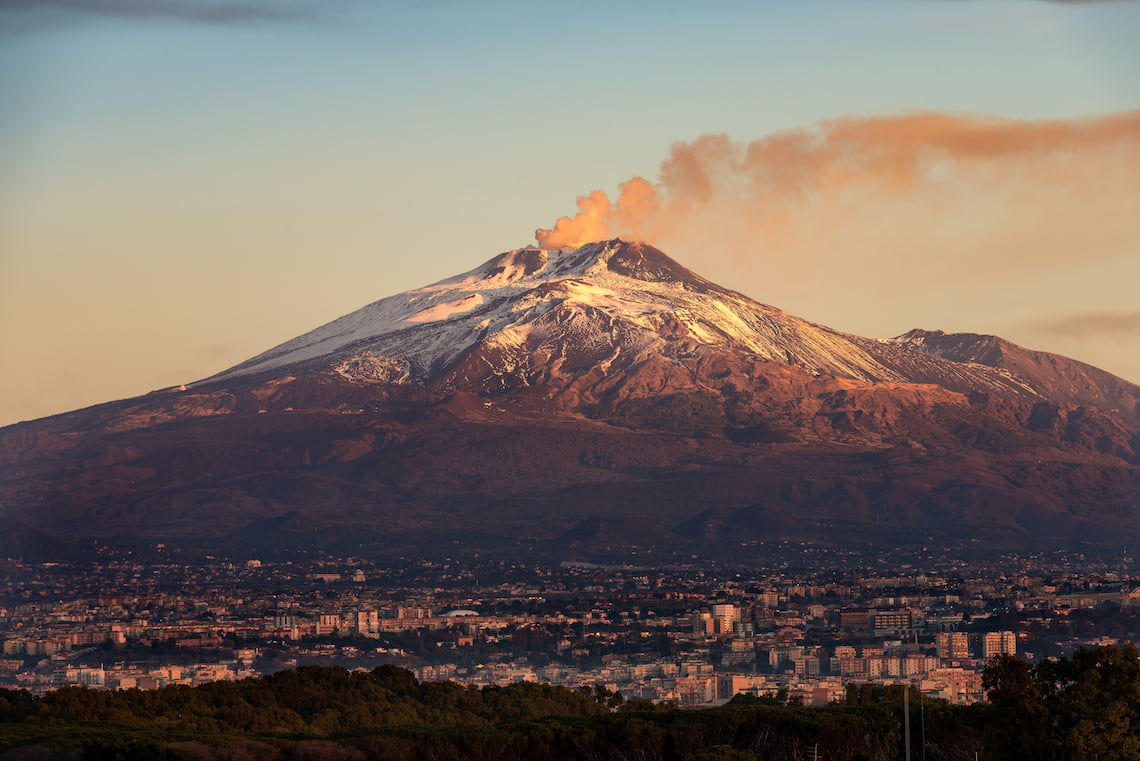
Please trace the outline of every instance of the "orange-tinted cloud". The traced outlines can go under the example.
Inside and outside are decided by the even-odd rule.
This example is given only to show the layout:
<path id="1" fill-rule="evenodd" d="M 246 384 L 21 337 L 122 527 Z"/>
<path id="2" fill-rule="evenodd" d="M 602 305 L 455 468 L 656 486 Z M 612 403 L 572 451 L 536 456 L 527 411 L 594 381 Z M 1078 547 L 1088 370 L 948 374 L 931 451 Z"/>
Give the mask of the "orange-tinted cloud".
<path id="1" fill-rule="evenodd" d="M 1071 315 L 1061 318 L 1036 321 L 1024 326 L 1030 331 L 1049 336 L 1075 340 L 1140 338 L 1140 311 L 1114 311 L 1094 312 Z"/>
<path id="2" fill-rule="evenodd" d="M 1140 195 L 1140 110 L 1087 119 L 1026 121 L 937 112 L 875 117 L 846 117 L 740 144 L 718 133 L 673 145 L 654 185 L 637 176 L 621 186 L 616 202 L 599 190 L 578 200 L 579 214 L 560 219 L 552 229 L 535 232 L 540 244 L 551 248 L 617 236 L 644 239 L 672 247 L 691 239 L 712 235 L 737 245 L 794 247 L 808 240 L 832 240 L 835 229 L 868 230 L 899 222 L 899 233 L 914 236 L 913 224 L 938 227 L 966 242 L 972 231 L 988 231 L 993 241 L 1024 252 L 1041 229 L 1042 252 L 1084 240 L 1099 250 L 1136 229 Z"/>

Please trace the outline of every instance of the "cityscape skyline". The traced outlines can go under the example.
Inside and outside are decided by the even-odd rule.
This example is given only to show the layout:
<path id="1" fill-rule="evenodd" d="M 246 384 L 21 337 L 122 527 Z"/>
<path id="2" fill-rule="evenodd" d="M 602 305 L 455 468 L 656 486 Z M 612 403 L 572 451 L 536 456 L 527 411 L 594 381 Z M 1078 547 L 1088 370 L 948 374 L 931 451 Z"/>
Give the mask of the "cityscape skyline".
<path id="1" fill-rule="evenodd" d="M 783 691 L 810 705 L 825 705 L 864 685 L 909 683 L 930 696 L 957 704 L 984 701 L 981 671 L 998 654 L 1038 661 L 1065 656 L 1079 647 L 1119 645 L 1135 636 L 1137 596 L 1113 562 L 1065 552 L 1037 554 L 972 564 L 933 555 L 900 564 L 896 557 L 838 553 L 839 565 L 813 561 L 813 548 L 777 542 L 742 566 L 677 562 L 645 566 L 439 558 L 411 563 L 330 556 L 299 556 L 283 561 L 229 558 L 187 562 L 163 546 L 142 554 L 103 549 L 78 583 L 69 564 L 10 561 L 14 578 L 0 588 L 0 616 L 8 624 L 0 664 L 0 685 L 41 694 L 74 685 L 113 690 L 230 681 L 300 666 L 337 665 L 366 670 L 385 663 L 412 669 L 420 680 L 504 686 L 526 680 L 576 687 L 600 684 L 628 699 L 675 702 L 692 707 L 722 703 L 741 693 L 763 698 Z"/>

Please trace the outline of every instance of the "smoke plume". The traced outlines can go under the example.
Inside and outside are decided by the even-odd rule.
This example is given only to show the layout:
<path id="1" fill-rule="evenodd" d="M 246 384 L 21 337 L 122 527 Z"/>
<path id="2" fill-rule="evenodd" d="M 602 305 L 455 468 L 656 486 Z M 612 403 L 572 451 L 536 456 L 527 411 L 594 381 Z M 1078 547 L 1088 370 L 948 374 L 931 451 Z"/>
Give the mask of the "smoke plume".
<path id="1" fill-rule="evenodd" d="M 844 239 L 859 247 L 899 244 L 938 249 L 937 235 L 971 243 L 1025 252 L 1028 245 L 1043 254 L 1080 242 L 1079 250 L 1110 248 L 1127 233 L 1135 241 L 1140 217 L 1140 110 L 1077 120 L 1024 121 L 940 113 L 921 113 L 876 117 L 846 117 L 741 144 L 720 133 L 674 144 L 654 184 L 638 176 L 621 185 L 615 201 L 598 189 L 577 200 L 579 212 L 535 233 L 540 246 L 552 248 L 619 236 L 650 241 L 675 249 L 697 238 L 754 249 L 778 247 L 804 254 Z"/>

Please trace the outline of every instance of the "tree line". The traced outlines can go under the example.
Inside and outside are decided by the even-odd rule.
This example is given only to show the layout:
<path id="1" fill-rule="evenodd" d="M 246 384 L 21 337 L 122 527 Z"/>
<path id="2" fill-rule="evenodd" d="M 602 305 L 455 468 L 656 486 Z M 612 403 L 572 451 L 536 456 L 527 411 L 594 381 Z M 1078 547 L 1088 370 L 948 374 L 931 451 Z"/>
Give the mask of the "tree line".
<path id="1" fill-rule="evenodd" d="M 69 686 L 37 698 L 24 691 L 0 690 L 0 761 L 131 759 L 235 760 L 334 759 L 396 761 L 800 761 L 809 757 L 837 761 L 892 761 L 902 756 L 902 686 L 851 685 L 844 700 L 818 709 L 796 704 L 781 693 L 760 697 L 740 695 L 722 707 L 693 710 L 636 699 L 629 700 L 601 686 L 575 689 L 532 683 L 477 688 L 449 682 L 420 682 L 406 669 L 385 665 L 368 672 L 332 667 L 304 667 L 259 678 L 153 690 L 103 691 Z M 1078 650 L 1071 658 L 1032 664 L 1005 655 L 992 661 L 982 675 L 989 703 L 959 707 L 911 693 L 912 751 L 914 759 L 1035 759 L 1063 761 L 1140 758 L 1140 663 L 1133 645 Z"/>

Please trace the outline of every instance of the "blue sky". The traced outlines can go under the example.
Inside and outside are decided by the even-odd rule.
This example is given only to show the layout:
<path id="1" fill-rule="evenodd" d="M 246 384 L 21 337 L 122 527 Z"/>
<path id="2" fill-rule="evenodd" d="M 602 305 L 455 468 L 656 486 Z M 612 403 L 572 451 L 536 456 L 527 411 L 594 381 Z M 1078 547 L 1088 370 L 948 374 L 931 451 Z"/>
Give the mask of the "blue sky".
<path id="1" fill-rule="evenodd" d="M 338 1 L 317 4 L 245 0 L 0 0 L 0 399 L 0 425 L 202 378 L 375 299 L 467 270 L 504 249 L 532 242 L 533 231 L 575 211 L 575 198 L 597 188 L 611 194 L 634 174 L 654 181 L 673 144 L 720 132 L 743 144 L 841 117 L 880 117 L 924 111 L 1026 120 L 1076 120 L 1140 109 L 1140 3 L 952 0 L 775 3 Z M 915 326 L 997 333 L 1027 345 L 1066 353 L 1140 380 L 1140 303 L 1127 283 L 1140 281 L 1140 207 L 1140 187 L 1123 172 L 1101 188 L 1089 177 L 1135 161 L 1140 135 L 1129 134 L 1090 148 L 1087 174 L 1063 156 L 970 171 L 970 197 L 928 186 L 913 199 L 864 200 L 857 220 L 816 204 L 795 211 L 802 233 L 784 247 L 737 232 L 721 240 L 706 219 L 703 235 L 657 241 L 684 263 L 731 288 L 842 330 L 892 336 Z M 1097 231 L 1089 240 L 1044 226 L 1042 247 L 1064 240 L 1072 255 L 1035 256 L 1031 237 L 1005 235 L 1000 218 L 1036 209 L 1048 220 L 1070 213 Z M 1055 178 L 1053 196 L 1040 197 L 1010 183 L 1011 174 Z M 1066 206 L 1066 172 L 1074 172 L 1072 191 L 1082 202 Z M 986 277 L 951 277 L 982 262 Z M 906 243 L 891 251 L 896 221 Z M 936 252 L 925 259 L 907 259 L 915 250 Z"/>

